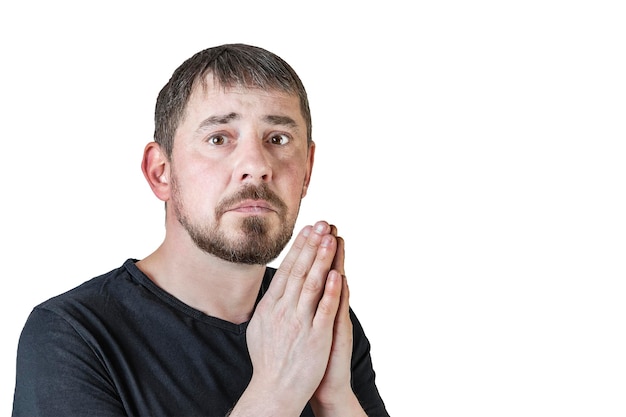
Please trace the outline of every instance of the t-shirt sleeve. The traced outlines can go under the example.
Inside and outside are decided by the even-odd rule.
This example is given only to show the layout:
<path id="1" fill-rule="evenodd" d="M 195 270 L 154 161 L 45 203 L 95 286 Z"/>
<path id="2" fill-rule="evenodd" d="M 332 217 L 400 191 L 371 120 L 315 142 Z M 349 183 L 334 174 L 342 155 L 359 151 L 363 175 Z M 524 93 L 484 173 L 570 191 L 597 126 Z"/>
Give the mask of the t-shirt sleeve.
<path id="1" fill-rule="evenodd" d="M 106 366 L 82 335 L 66 320 L 54 312 L 41 308 L 35 308 L 27 320 L 20 337 L 17 354 L 16 381 L 12 417 L 62 416 L 66 417 L 79 416 L 100 417 L 125 416 L 124 408 L 106 371 Z"/>
<path id="2" fill-rule="evenodd" d="M 371 346 L 358 319 L 352 310 L 350 310 L 351 318 L 353 325 L 353 337 L 352 376 L 352 381 L 353 389 L 359 401 L 369 417 L 390 417 L 376 385 L 375 373 L 370 352 Z"/>

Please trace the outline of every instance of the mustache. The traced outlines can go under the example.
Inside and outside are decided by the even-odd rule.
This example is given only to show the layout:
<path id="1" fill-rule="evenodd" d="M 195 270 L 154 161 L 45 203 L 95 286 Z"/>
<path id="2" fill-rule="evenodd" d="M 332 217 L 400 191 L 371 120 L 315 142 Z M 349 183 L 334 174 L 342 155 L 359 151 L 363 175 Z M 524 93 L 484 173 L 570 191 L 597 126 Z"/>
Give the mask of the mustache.
<path id="1" fill-rule="evenodd" d="M 252 200 L 265 200 L 280 213 L 285 212 L 287 208 L 286 204 L 282 201 L 278 195 L 268 188 L 267 184 L 263 184 L 258 186 L 252 185 L 248 185 L 241 189 L 235 194 L 220 201 L 216 208 L 216 215 L 219 217 L 231 207 L 242 201 L 251 199 Z"/>

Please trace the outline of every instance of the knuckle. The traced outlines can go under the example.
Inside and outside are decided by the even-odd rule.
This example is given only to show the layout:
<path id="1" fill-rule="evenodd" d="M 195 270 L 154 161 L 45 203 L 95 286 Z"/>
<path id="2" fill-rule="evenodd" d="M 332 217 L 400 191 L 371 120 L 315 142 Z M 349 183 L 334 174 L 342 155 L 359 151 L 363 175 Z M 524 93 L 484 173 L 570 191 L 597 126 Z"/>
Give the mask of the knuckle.
<path id="1" fill-rule="evenodd" d="M 297 263 L 292 267 L 291 272 L 291 277 L 294 278 L 301 280 L 305 279 L 308 273 L 309 267 L 302 264 Z"/>
<path id="2" fill-rule="evenodd" d="M 306 281 L 303 286 L 303 291 L 313 294 L 315 294 L 321 292 L 324 286 L 324 282 L 320 279 L 314 279 L 313 277 L 309 277 Z"/>

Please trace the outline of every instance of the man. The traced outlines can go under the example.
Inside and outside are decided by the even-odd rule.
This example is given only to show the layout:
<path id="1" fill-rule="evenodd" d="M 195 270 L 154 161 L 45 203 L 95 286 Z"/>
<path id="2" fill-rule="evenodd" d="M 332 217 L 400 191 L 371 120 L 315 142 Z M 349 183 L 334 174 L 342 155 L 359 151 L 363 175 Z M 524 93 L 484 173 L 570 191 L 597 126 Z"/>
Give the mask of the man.
<path id="1" fill-rule="evenodd" d="M 155 141 L 146 146 L 142 163 L 143 174 L 157 198 L 165 202 L 166 234 L 161 246 L 143 260 L 128 259 L 123 266 L 35 307 L 27 321 L 19 342 L 13 416 L 366 416 L 388 416 L 376 386 L 368 341 L 349 304 L 349 292 L 344 271 L 344 244 L 335 227 L 323 221 L 302 229 L 277 270 L 265 266 L 279 255 L 291 238 L 301 202 L 310 183 L 315 147 L 311 137 L 311 120 L 306 91 L 294 70 L 279 57 L 261 48 L 236 43 L 203 50 L 183 63 L 158 95 L 155 116 Z"/>

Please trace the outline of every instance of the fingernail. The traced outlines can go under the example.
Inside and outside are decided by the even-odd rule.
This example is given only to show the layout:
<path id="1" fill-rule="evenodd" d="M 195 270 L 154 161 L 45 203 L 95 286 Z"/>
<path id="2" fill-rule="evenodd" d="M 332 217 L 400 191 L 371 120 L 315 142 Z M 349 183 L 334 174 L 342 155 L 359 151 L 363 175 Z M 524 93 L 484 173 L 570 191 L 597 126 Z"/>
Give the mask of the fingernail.
<path id="1" fill-rule="evenodd" d="M 315 230 L 318 234 L 322 234 L 325 230 L 326 225 L 325 224 L 325 223 L 320 222 L 315 225 Z"/>

